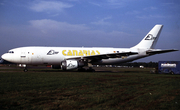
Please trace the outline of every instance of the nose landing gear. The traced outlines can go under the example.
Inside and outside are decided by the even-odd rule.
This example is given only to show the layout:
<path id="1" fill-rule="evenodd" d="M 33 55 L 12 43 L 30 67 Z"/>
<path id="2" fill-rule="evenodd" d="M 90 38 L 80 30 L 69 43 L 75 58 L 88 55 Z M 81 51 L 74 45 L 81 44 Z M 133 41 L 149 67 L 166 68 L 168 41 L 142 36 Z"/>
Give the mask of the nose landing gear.
<path id="1" fill-rule="evenodd" d="M 23 71 L 26 72 L 28 71 L 27 67 L 25 67 Z"/>
<path id="2" fill-rule="evenodd" d="M 24 67 L 24 70 L 22 71 L 27 72 L 28 70 L 26 64 L 19 64 L 19 67 Z"/>

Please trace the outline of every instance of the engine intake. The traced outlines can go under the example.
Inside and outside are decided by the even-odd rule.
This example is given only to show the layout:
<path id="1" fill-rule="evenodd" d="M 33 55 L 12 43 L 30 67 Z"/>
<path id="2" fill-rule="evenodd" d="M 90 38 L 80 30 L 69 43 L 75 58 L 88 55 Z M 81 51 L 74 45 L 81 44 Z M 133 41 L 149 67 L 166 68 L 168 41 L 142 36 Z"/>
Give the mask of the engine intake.
<path id="1" fill-rule="evenodd" d="M 61 65 L 61 69 L 64 70 L 69 70 L 76 69 L 76 68 L 84 66 L 84 62 L 80 60 L 81 61 L 75 60 L 64 60 L 66 61 L 62 61 Z"/>

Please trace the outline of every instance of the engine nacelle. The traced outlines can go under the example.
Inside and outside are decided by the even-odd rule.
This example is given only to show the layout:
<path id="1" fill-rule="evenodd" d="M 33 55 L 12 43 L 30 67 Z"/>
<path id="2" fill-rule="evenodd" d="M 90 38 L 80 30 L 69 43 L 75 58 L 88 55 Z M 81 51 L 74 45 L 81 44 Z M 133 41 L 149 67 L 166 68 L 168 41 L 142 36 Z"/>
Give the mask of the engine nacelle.
<path id="1" fill-rule="evenodd" d="M 76 60 L 66 60 L 62 62 L 61 65 L 61 69 L 65 70 L 69 70 L 76 69 L 76 68 L 84 66 L 84 62 Z"/>

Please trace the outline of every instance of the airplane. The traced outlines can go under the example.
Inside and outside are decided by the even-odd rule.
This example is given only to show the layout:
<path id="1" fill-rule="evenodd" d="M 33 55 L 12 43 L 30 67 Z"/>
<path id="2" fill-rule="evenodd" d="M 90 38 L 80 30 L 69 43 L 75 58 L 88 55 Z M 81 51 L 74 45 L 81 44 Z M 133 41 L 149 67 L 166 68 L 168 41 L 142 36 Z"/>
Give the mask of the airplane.
<path id="1" fill-rule="evenodd" d="M 94 71 L 95 70 L 91 68 L 93 64 L 94 65 L 111 65 L 123 63 L 128 62 L 157 54 L 159 54 L 168 52 L 179 51 L 175 49 L 168 49 L 164 50 L 160 49 L 154 49 L 160 35 L 163 25 L 158 24 L 153 27 L 145 37 L 136 45 L 130 48 L 112 48 L 94 47 L 90 48 L 80 47 L 49 47 L 37 46 L 21 47 L 9 50 L 8 53 L 6 53 L 1 56 L 3 60 L 22 65 L 24 67 L 24 71 L 28 71 L 27 66 L 28 65 L 52 65 L 52 68 L 56 69 L 69 70 L 78 69 L 79 71 L 84 70 L 83 66 L 89 66 L 90 71 Z"/>

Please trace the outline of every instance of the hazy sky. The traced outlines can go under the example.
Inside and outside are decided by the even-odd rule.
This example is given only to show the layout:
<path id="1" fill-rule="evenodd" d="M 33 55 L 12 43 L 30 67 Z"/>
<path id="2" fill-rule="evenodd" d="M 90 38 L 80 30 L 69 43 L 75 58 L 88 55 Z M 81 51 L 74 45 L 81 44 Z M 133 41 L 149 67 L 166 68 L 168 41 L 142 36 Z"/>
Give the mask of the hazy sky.
<path id="1" fill-rule="evenodd" d="M 80 46 L 89 47 L 113 47 L 122 48 L 131 47 L 137 44 L 151 29 L 154 25 L 159 24 L 163 24 L 164 26 L 158 42 L 155 48 L 164 49 L 172 49 L 170 48 L 180 49 L 180 0 L 0 0 L 0 41 L 1 39 L 0 48 L 0 55 L 6 52 L 10 49 L 25 46 L 61 46 L 59 47 L 71 46 L 82 47 Z M 180 61 L 180 52 L 175 52 L 169 53 L 152 56 L 138 61 L 143 61 L 147 62 L 151 61 L 168 60 L 176 60 Z"/>

